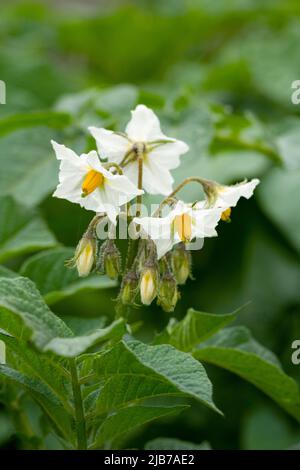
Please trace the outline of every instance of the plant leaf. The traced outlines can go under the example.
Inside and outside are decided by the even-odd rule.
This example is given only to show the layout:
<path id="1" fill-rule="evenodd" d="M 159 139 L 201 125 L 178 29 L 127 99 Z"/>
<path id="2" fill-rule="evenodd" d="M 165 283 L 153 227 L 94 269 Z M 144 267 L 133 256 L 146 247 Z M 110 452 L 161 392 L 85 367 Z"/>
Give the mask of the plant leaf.
<path id="1" fill-rule="evenodd" d="M 19 202 L 27 206 L 35 206 L 47 196 L 55 187 L 57 183 L 58 163 L 53 154 L 50 143 L 50 139 L 55 139 L 56 133 L 52 130 L 42 127 L 36 127 L 31 129 L 24 129 L 13 132 L 0 138 L 0 163 L 1 167 L 0 180 L 0 195 L 11 195 Z"/>
<path id="2" fill-rule="evenodd" d="M 23 129 L 27 127 L 44 126 L 48 126 L 52 128 L 60 129 L 65 127 L 69 125 L 71 121 L 70 115 L 66 113 L 51 111 L 45 111 L 41 112 L 34 112 L 23 114 L 18 114 L 6 116 L 5 118 L 0 119 L 0 136 L 14 131 L 18 129 Z"/>
<path id="3" fill-rule="evenodd" d="M 36 255 L 25 261 L 20 270 L 20 274 L 33 280 L 44 297 L 45 301 L 50 305 L 74 294 L 84 290 L 114 287 L 116 283 L 105 276 L 97 275 L 91 275 L 85 278 L 79 278 L 75 269 L 69 269 L 65 266 L 65 262 L 74 256 L 74 249 L 68 248 L 56 248 Z"/>
<path id="4" fill-rule="evenodd" d="M 236 319 L 237 315 L 237 312 L 226 314 L 213 314 L 197 311 L 191 308 L 190 308 L 184 318 L 179 322 L 172 318 L 165 330 L 155 338 L 154 344 L 170 344 L 183 351 L 190 351 L 201 342 L 206 340 L 229 323 Z"/>
<path id="5" fill-rule="evenodd" d="M 188 408 L 189 406 L 181 405 L 179 406 L 167 407 L 145 406 L 134 406 L 119 410 L 118 412 L 106 418 L 98 430 L 95 443 L 92 447 L 100 447 L 104 444 L 107 443 L 111 445 L 114 440 L 119 437 L 132 431 L 138 427 L 158 418 L 170 416 L 177 414 Z"/>
<path id="6" fill-rule="evenodd" d="M 35 210 L 29 210 L 17 202 L 12 197 L 9 196 L 5 197 L 0 197 L 0 261 L 22 254 L 52 247 L 57 244 L 56 240 L 42 219 Z"/>
<path id="7" fill-rule="evenodd" d="M 300 223 L 297 203 L 292 203 L 298 190 L 300 182 L 300 169 L 293 169 L 289 171 L 277 168 L 274 168 L 266 177 L 262 186 L 258 191 L 258 199 L 264 211 L 271 219 L 278 228 L 295 249 L 300 253 Z M 277 191 L 279 187 L 281 190 Z"/>
<path id="8" fill-rule="evenodd" d="M 218 333 L 205 343 L 200 344 L 199 349 L 194 351 L 193 355 L 199 360 L 213 364 L 226 369 L 238 375 L 251 383 L 263 391 L 288 412 L 298 420 L 300 421 L 300 396 L 298 386 L 294 380 L 284 373 L 276 357 L 252 338 L 250 333 L 245 327 L 232 327 L 224 330 Z"/>
<path id="9" fill-rule="evenodd" d="M 0 278 L 0 328 L 1 328 L 17 338 L 21 336 L 24 341 L 29 340 L 42 352 L 50 351 L 60 356 L 67 357 L 72 357 L 82 353 L 92 346 L 112 338 L 120 338 L 126 330 L 124 320 L 120 319 L 105 328 L 96 330 L 95 332 L 85 335 L 75 337 L 72 332 L 62 320 L 53 313 L 45 303 L 32 281 L 26 278 L 19 277 L 17 278 Z"/>
<path id="10" fill-rule="evenodd" d="M 136 341 L 122 342 L 95 359 L 95 371 L 106 380 L 105 384 L 101 392 L 97 403 L 98 413 L 102 414 L 111 410 L 148 398 L 166 396 L 185 396 L 193 398 L 201 402 L 207 406 L 217 411 L 212 399 L 212 386 L 202 365 L 198 363 L 188 354 L 177 350 L 171 346 L 167 345 L 150 346 Z"/>
<path id="11" fill-rule="evenodd" d="M 119 341 L 126 332 L 126 326 L 124 320 L 121 318 L 104 328 L 98 329 L 89 334 L 68 338 L 54 338 L 48 343 L 44 349 L 45 351 L 49 351 L 63 357 L 75 357 L 83 353 L 93 346 L 111 339 Z"/>
<path id="12" fill-rule="evenodd" d="M 4 266 L 0 265 L 0 277 L 11 277 L 9 278 L 19 277 L 19 274 L 11 270 Z"/>
<path id="13" fill-rule="evenodd" d="M 73 425 L 72 419 L 65 411 L 60 402 L 52 391 L 42 382 L 35 378 L 28 376 L 5 365 L 0 365 L 0 376 L 7 379 L 24 388 L 28 391 L 35 400 L 43 409 L 50 420 L 54 425 L 55 429 L 72 443 L 74 442 Z"/>
<path id="14" fill-rule="evenodd" d="M 145 450 L 211 450 L 211 446 L 205 441 L 200 444 L 194 444 L 194 443 L 181 440 L 173 438 L 162 437 L 151 440 L 145 446 Z"/>
<path id="15" fill-rule="evenodd" d="M 44 382 L 59 398 L 63 402 L 67 405 L 67 400 L 71 393 L 70 385 L 62 366 L 55 358 L 45 354 L 41 354 L 28 346 L 22 341 L 11 336 L 0 332 L 0 338 L 6 345 L 9 350 L 16 354 L 18 361 L 18 369 L 23 372 L 29 375 L 35 375 L 40 380 Z"/>

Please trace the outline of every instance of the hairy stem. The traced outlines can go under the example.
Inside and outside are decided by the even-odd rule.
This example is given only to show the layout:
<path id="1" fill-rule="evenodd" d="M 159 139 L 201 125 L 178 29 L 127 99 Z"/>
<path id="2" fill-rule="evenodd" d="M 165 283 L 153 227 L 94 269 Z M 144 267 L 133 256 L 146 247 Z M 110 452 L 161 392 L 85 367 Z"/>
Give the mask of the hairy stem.
<path id="1" fill-rule="evenodd" d="M 103 166 L 107 169 L 109 170 L 110 168 L 114 168 L 117 172 L 119 175 L 123 175 L 123 171 L 120 165 L 114 162 L 109 162 L 111 163 L 105 163 Z"/>
<path id="2" fill-rule="evenodd" d="M 82 400 L 81 387 L 79 383 L 76 362 L 74 358 L 69 359 L 73 393 L 75 410 L 76 427 L 77 437 L 77 446 L 78 450 L 86 450 L 87 446 L 86 425 Z"/>
<path id="3" fill-rule="evenodd" d="M 139 153 L 138 158 L 138 189 L 142 189 L 143 183 L 143 153 Z M 137 196 L 137 204 L 136 215 L 138 218 L 141 214 L 142 196 L 143 195 L 138 195 L 140 196 Z"/>
<path id="4" fill-rule="evenodd" d="M 182 181 L 161 203 L 157 210 L 155 211 L 154 216 L 157 216 L 160 212 L 165 204 L 166 204 L 171 200 L 172 200 L 177 193 L 185 186 L 190 183 L 195 182 L 202 185 L 204 191 L 210 186 L 215 184 L 215 183 L 209 180 L 198 177 L 189 177 Z"/>

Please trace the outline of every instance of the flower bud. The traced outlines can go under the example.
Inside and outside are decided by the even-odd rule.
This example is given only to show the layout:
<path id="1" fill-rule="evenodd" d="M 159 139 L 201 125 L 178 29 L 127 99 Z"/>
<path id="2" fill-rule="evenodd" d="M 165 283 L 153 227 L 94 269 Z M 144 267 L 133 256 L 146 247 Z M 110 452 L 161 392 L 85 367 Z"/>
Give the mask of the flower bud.
<path id="1" fill-rule="evenodd" d="M 202 184 L 204 192 L 205 192 L 209 206 L 214 206 L 215 203 L 218 197 L 219 192 L 222 190 L 222 186 L 217 183 L 213 181 L 208 180 L 204 180 Z"/>
<path id="2" fill-rule="evenodd" d="M 103 244 L 100 249 L 99 260 L 97 263 L 97 269 L 106 274 L 110 279 L 115 280 L 118 278 L 120 272 L 121 264 L 121 258 L 120 253 L 113 240 L 107 239 Z"/>
<path id="3" fill-rule="evenodd" d="M 75 252 L 75 256 L 74 260 L 77 268 L 78 273 L 80 277 L 84 277 L 88 276 L 92 269 L 95 261 L 96 244 L 94 238 L 83 236 L 78 245 Z"/>
<path id="4" fill-rule="evenodd" d="M 153 266 L 145 266 L 141 274 L 140 285 L 140 292 L 141 300 L 144 305 L 150 305 L 156 296 L 157 294 L 157 288 L 158 274 L 156 268 Z"/>
<path id="5" fill-rule="evenodd" d="M 176 305 L 179 298 L 179 294 L 175 277 L 169 272 L 163 274 L 159 287 L 158 296 L 158 303 L 165 312 L 170 312 L 174 311 Z"/>
<path id="6" fill-rule="evenodd" d="M 138 277 L 135 271 L 129 271 L 125 276 L 123 280 L 120 294 L 120 298 L 123 304 L 128 305 L 132 305 L 134 302 L 135 298 L 137 294 L 138 286 Z"/>
<path id="7" fill-rule="evenodd" d="M 172 253 L 171 264 L 172 262 L 172 269 L 177 282 L 179 285 L 183 285 L 186 281 L 190 275 L 191 271 L 191 256 L 189 251 L 185 248 L 184 244 L 180 244 L 176 246 Z"/>

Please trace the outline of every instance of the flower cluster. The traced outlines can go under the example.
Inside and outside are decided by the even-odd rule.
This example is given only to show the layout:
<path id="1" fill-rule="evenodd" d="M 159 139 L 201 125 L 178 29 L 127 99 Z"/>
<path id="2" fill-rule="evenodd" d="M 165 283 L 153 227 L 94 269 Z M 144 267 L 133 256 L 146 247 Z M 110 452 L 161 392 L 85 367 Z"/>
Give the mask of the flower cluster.
<path id="1" fill-rule="evenodd" d="M 143 105 L 138 105 L 134 111 L 124 133 L 93 127 L 89 129 L 96 142 L 98 152 L 94 151 L 79 156 L 73 151 L 58 143 L 52 142 L 57 158 L 60 162 L 59 181 L 54 196 L 66 199 L 94 212 L 95 215 L 77 247 L 73 261 L 77 268 L 80 276 L 86 276 L 92 272 L 104 273 L 114 280 L 121 278 L 121 286 L 118 298 L 120 305 L 133 305 L 139 302 L 149 306 L 156 298 L 158 304 L 167 312 L 173 311 L 179 298 L 178 285 L 184 284 L 191 275 L 191 254 L 189 248 L 193 240 L 217 236 L 216 228 L 220 220 L 229 221 L 232 209 L 241 197 L 250 198 L 259 180 L 245 181 L 232 186 L 224 186 L 212 181 L 198 177 L 191 177 L 186 179 L 174 189 L 171 171 L 180 165 L 180 156 L 186 153 L 189 149 L 188 145 L 181 141 L 168 137 L 161 132 L 159 120 L 153 111 Z M 112 234 L 119 221 L 125 217 L 128 228 L 129 238 L 125 265 L 122 269 L 122 259 Z M 195 182 L 201 185 L 205 195 L 204 199 L 191 203 L 184 202 L 176 197 L 185 185 Z M 152 194 L 162 194 L 164 198 L 151 216 L 141 217 L 142 199 L 145 192 Z M 109 226 L 106 240 L 99 236 L 99 227 L 105 223 Z"/>

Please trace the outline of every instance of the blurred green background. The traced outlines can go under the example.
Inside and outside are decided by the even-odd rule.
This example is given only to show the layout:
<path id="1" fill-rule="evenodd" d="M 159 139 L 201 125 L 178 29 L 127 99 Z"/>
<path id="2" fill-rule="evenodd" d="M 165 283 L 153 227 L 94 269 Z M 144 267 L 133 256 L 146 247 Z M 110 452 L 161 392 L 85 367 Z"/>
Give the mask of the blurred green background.
<path id="1" fill-rule="evenodd" d="M 57 182 L 57 164 L 50 145 L 51 137 L 81 152 L 95 146 L 86 129 L 89 124 L 122 130 L 136 104 L 143 103 L 153 108 L 159 116 L 166 134 L 187 141 L 191 149 L 175 172 L 176 182 L 189 175 L 199 175 L 228 184 L 245 178 L 260 177 L 261 184 L 252 200 L 240 202 L 232 214 L 232 223 L 221 225 L 218 238 L 207 241 L 203 250 L 193 254 L 193 273 L 196 280 L 187 282 L 175 312 L 176 318 L 181 318 L 189 307 L 213 313 L 227 313 L 248 302 L 239 315 L 239 323 L 247 325 L 258 340 L 278 355 L 287 373 L 300 381 L 300 367 L 291 363 L 291 342 L 300 338 L 300 217 L 299 213 L 300 167 L 300 105 L 291 104 L 292 82 L 300 78 L 300 3 L 295 0 L 175 0 L 18 2 L 1 0 L 0 25 L 0 77 L 7 85 L 7 104 L 0 106 L 0 196 L 11 195 L 26 208 L 37 208 L 59 243 L 74 248 L 92 215 L 67 202 L 50 197 Z M 130 446 L 142 447 L 145 442 L 158 436 L 174 437 L 199 443 L 206 439 L 214 449 L 285 449 L 300 441 L 300 430 L 296 423 L 260 392 L 238 378 L 211 366 L 207 370 L 215 389 L 215 401 L 225 414 L 224 419 L 195 404 L 190 411 L 169 421 L 152 424 L 135 436 Z M 83 290 L 57 303 L 52 308 L 58 314 L 84 317 L 112 316 L 117 289 L 103 290 Z M 145 322 L 138 335 L 146 340 L 167 323 L 169 316 L 154 306 L 134 311 L 133 320 Z M 3 407 L 0 411 L 0 444 L 6 448 L 22 448 L 22 437 L 15 433 L 12 416 Z M 28 256 L 11 257 L 5 264 L 16 271 Z M 190 202 L 197 198 L 198 187 L 192 186 L 182 194 Z"/>

